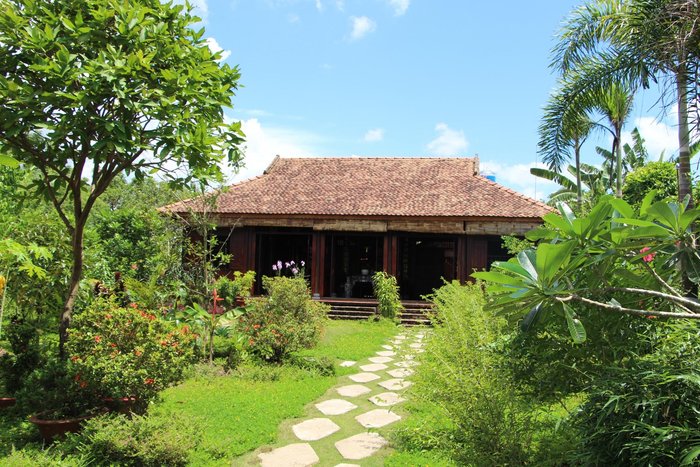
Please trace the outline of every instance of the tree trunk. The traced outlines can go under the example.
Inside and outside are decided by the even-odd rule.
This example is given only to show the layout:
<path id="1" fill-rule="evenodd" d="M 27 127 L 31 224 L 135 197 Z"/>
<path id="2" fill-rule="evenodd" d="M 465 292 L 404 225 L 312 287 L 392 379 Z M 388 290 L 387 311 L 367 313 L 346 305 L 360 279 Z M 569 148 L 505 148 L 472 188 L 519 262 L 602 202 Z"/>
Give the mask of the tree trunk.
<path id="1" fill-rule="evenodd" d="M 72 236 L 72 265 L 71 276 L 66 301 L 61 316 L 59 327 L 59 355 L 61 359 L 65 359 L 65 345 L 68 335 L 67 331 L 70 325 L 73 309 L 79 293 L 80 279 L 81 281 L 83 266 L 83 234 L 85 221 L 82 219 L 78 219 Z"/>
<path id="2" fill-rule="evenodd" d="M 579 215 L 581 213 L 582 203 L 582 193 L 581 178 L 580 157 L 580 153 L 581 145 L 578 140 L 575 143 L 575 155 L 576 173 L 577 195 L 577 203 L 579 211 Z"/>
<path id="3" fill-rule="evenodd" d="M 615 148 L 616 177 L 616 196 L 621 199 L 622 195 L 622 158 L 621 135 L 621 128 L 615 127 L 615 142 L 614 140 Z"/>
<path id="4" fill-rule="evenodd" d="M 689 208 L 694 207 L 694 201 L 692 195 L 689 137 L 687 90 L 687 77 L 684 69 L 680 69 L 676 74 L 678 113 L 678 137 L 679 147 L 678 170 L 678 191 L 679 201 L 683 201 L 686 196 L 690 196 Z"/>

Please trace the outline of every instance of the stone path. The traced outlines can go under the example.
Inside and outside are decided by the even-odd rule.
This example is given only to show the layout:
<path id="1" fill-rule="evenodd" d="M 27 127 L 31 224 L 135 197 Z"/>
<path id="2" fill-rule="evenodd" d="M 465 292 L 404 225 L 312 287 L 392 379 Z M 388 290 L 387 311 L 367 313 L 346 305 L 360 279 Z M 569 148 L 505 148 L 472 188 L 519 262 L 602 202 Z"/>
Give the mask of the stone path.
<path id="1" fill-rule="evenodd" d="M 382 465 L 381 458 L 377 453 L 388 445 L 384 429 L 402 418 L 400 404 L 406 400 L 404 392 L 413 384 L 407 379 L 414 373 L 413 368 L 420 363 L 414 358 L 423 348 L 424 331 L 420 330 L 409 330 L 403 329 L 372 356 L 360 362 L 347 361 L 340 363 L 341 367 L 357 369 L 357 373 L 339 377 L 339 384 L 314 404 L 306 419 L 292 421 L 290 425 L 284 427 L 282 438 L 289 443 L 274 449 L 265 449 L 257 455 L 257 460 L 262 467 L 347 466 L 372 465 Z"/>

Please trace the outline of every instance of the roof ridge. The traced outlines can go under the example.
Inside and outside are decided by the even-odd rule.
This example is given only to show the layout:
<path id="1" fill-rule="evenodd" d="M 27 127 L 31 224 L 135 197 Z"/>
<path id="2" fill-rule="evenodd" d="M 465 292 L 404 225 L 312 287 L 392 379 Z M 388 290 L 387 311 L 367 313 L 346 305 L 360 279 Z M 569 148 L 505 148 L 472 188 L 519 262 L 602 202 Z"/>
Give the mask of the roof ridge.
<path id="1" fill-rule="evenodd" d="M 279 158 L 286 161 L 293 160 L 358 160 L 362 159 L 381 160 L 404 160 L 409 159 L 414 160 L 418 159 L 427 160 L 466 160 L 473 161 L 478 159 L 478 155 L 472 156 L 413 156 L 409 155 L 399 156 L 361 156 L 357 155 L 345 156 L 304 156 L 300 157 L 292 156 L 283 156 L 277 155 L 273 163 Z"/>

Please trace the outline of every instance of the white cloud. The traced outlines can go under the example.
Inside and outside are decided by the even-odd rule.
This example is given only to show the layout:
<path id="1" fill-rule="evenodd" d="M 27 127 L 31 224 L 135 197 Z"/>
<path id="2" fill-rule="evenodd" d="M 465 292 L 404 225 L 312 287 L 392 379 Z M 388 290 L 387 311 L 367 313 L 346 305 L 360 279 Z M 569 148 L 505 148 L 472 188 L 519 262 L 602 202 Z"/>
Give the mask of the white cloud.
<path id="1" fill-rule="evenodd" d="M 380 128 L 374 128 L 376 129 L 371 129 L 366 132 L 363 138 L 365 142 L 377 142 L 383 140 L 384 136 L 384 129 Z"/>
<path id="2" fill-rule="evenodd" d="M 231 55 L 231 50 L 224 50 L 218 43 L 215 38 L 209 37 L 205 41 L 210 50 L 214 53 L 221 52 L 221 58 L 217 61 L 223 61 Z"/>
<path id="3" fill-rule="evenodd" d="M 548 168 L 542 163 L 522 164 L 517 164 L 511 165 L 488 161 L 480 161 L 480 168 L 483 173 L 490 173 L 496 176 L 496 182 L 532 198 L 542 200 L 546 200 L 548 196 L 560 187 L 554 182 L 536 177 L 530 174 L 530 167 Z"/>
<path id="4" fill-rule="evenodd" d="M 647 116 L 634 119 L 634 127 L 639 129 L 640 134 L 644 140 L 644 144 L 649 154 L 650 161 L 654 161 L 658 160 L 661 153 L 664 152 L 664 160 L 668 160 L 678 152 L 678 142 L 676 129 L 652 117 Z M 622 135 L 622 144 L 628 144 L 632 145 L 633 141 L 631 135 L 631 131 L 625 131 Z"/>
<path id="5" fill-rule="evenodd" d="M 321 142 L 321 138 L 313 133 L 278 127 L 264 127 L 257 117 L 242 121 L 242 129 L 245 134 L 244 167 L 236 174 L 232 174 L 229 168 L 226 172 L 230 180 L 238 181 L 261 175 L 272 161 L 276 155 L 287 157 L 312 157 L 320 152 L 313 148 Z"/>
<path id="6" fill-rule="evenodd" d="M 344 0 L 336 0 L 335 4 L 337 9 L 341 12 L 344 12 L 345 6 Z"/>
<path id="7" fill-rule="evenodd" d="M 376 29 L 376 23 L 372 20 L 366 16 L 362 16 L 358 17 L 353 16 L 349 19 L 351 19 L 352 26 L 352 30 L 350 36 L 350 40 L 358 40 L 362 38 L 368 34 Z"/>
<path id="8" fill-rule="evenodd" d="M 394 15 L 399 16 L 404 15 L 408 9 L 410 4 L 410 0 L 388 0 L 389 5 L 394 9 Z"/>
<path id="9" fill-rule="evenodd" d="M 321 0 L 315 0 L 315 5 L 317 10 L 319 11 L 323 11 L 323 7 L 324 8 L 322 3 Z"/>
<path id="10" fill-rule="evenodd" d="M 289 23 L 297 23 L 301 20 L 300 19 L 299 15 L 293 13 L 289 13 L 287 17 Z"/>
<path id="11" fill-rule="evenodd" d="M 465 137 L 463 131 L 451 130 L 446 123 L 438 123 L 435 128 L 439 135 L 427 145 L 427 149 L 432 155 L 443 156 L 454 156 L 466 151 L 468 146 L 468 142 Z"/>

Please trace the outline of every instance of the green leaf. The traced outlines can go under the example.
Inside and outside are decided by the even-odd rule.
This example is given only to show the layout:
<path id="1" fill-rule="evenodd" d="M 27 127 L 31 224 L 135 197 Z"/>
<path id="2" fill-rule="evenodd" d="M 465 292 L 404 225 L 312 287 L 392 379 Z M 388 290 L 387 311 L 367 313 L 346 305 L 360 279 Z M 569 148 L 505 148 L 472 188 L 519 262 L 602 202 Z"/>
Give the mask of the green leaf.
<path id="1" fill-rule="evenodd" d="M 568 329 L 573 340 L 576 344 L 580 344 L 584 342 L 587 338 L 586 331 L 581 321 L 576 318 L 574 311 L 566 303 L 562 303 L 567 324 Z"/>
<path id="2" fill-rule="evenodd" d="M 635 217 L 635 211 L 627 202 L 620 198 L 615 198 L 608 201 L 612 207 L 622 215 L 622 217 L 629 218 Z"/>
<path id="3" fill-rule="evenodd" d="M 685 455 L 682 459 L 680 464 L 681 466 L 692 465 L 700 456 L 700 445 L 692 447 L 687 451 Z"/>
<path id="4" fill-rule="evenodd" d="M 522 332 L 527 332 L 535 324 L 536 324 L 539 319 L 540 314 L 542 310 L 542 302 L 541 302 L 531 309 L 529 313 L 525 316 L 520 325 Z"/>
<path id="5" fill-rule="evenodd" d="M 12 168 L 18 168 L 19 166 L 19 161 L 10 156 L 2 154 L 0 154 L 0 165 Z"/>
<path id="6" fill-rule="evenodd" d="M 536 254 L 536 269 L 541 280 L 546 281 L 550 280 L 558 273 L 561 266 L 566 264 L 570 260 L 571 254 L 576 244 L 573 240 L 556 244 L 543 243 L 538 246 Z"/>
<path id="7" fill-rule="evenodd" d="M 518 286 L 522 286 L 522 282 L 518 279 L 509 275 L 491 271 L 485 271 L 481 272 L 476 272 L 471 275 L 472 277 L 494 283 L 501 284 Z"/>

